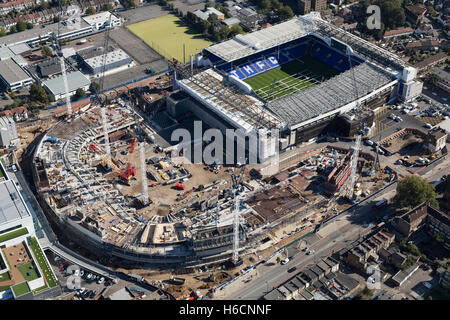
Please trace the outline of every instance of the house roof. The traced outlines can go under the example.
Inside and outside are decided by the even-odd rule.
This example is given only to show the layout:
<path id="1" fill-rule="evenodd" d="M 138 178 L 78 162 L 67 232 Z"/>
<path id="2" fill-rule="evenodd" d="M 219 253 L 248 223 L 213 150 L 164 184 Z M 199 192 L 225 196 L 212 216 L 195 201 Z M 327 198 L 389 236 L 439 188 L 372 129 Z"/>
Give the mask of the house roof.
<path id="1" fill-rule="evenodd" d="M 410 5 L 412 6 L 406 6 L 405 9 L 411 13 L 416 15 L 418 16 L 425 13 L 428 10 L 424 7 L 415 5 Z"/>
<path id="2" fill-rule="evenodd" d="M 384 34 L 385 37 L 397 35 L 402 34 L 415 32 L 413 31 L 415 30 L 410 27 L 405 27 L 407 28 L 400 28 L 392 30 L 386 31 Z"/>

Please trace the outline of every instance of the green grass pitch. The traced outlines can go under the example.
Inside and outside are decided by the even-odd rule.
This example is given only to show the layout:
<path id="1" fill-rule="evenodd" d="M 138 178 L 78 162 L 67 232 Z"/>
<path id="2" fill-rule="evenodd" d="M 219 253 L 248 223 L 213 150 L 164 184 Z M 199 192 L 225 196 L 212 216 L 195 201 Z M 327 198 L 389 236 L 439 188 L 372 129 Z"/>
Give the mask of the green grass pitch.
<path id="1" fill-rule="evenodd" d="M 167 59 L 176 58 L 179 62 L 189 61 L 190 55 L 198 53 L 203 49 L 213 44 L 211 41 L 205 40 L 203 36 L 185 24 L 174 15 L 169 14 L 158 18 L 148 20 L 127 26 L 129 30 L 141 39 L 152 48 Z M 184 53 L 183 44 L 185 47 L 185 55 Z"/>
<path id="2" fill-rule="evenodd" d="M 333 76 L 339 74 L 339 72 L 331 67 L 319 61 L 309 57 L 304 57 L 304 58 L 290 62 L 281 66 L 258 75 L 252 77 L 245 80 L 261 98 L 270 101 L 312 86 Z"/>

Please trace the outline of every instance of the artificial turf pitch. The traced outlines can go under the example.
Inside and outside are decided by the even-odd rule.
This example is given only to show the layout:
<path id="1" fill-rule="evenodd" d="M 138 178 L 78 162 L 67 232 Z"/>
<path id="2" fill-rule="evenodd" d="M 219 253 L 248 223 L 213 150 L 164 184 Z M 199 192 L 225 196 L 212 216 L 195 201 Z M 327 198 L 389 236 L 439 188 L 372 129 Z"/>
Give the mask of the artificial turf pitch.
<path id="1" fill-rule="evenodd" d="M 245 80 L 261 98 L 270 101 L 309 87 L 315 84 L 330 78 L 340 73 L 339 71 L 313 58 L 305 57 L 304 58 L 295 60 L 273 69 L 252 77 Z"/>
<path id="2" fill-rule="evenodd" d="M 148 20 L 127 26 L 129 30 L 144 41 L 148 45 L 167 59 L 175 58 L 182 62 L 189 61 L 190 55 L 198 53 L 203 49 L 214 43 L 205 40 L 203 36 L 185 24 L 178 18 L 171 14 L 157 18 Z"/>

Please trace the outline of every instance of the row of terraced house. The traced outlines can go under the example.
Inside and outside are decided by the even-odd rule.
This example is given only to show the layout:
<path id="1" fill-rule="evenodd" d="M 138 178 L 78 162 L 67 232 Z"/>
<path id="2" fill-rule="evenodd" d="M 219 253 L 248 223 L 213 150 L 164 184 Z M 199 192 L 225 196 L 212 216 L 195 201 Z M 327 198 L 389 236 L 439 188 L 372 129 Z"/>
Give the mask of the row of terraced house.
<path id="1" fill-rule="evenodd" d="M 50 7 L 42 10 L 36 9 L 36 0 L 16 0 L 14 1 L 0 2 L 0 27 L 2 27 L 9 31 L 11 27 L 15 25 L 20 21 L 29 22 L 36 25 L 52 22 L 55 17 L 61 17 L 66 15 L 68 7 L 67 5 L 62 6 L 62 8 L 56 7 Z M 71 6 L 78 6 L 80 9 L 80 14 L 83 15 L 89 7 L 93 7 L 98 12 L 102 11 L 104 5 L 109 4 L 115 8 L 120 2 L 113 0 L 97 0 L 83 1 L 79 0 L 71 2 Z M 6 15 L 13 10 L 18 11 L 24 10 L 24 9 L 29 11 L 25 14 L 21 14 L 13 18 Z"/>

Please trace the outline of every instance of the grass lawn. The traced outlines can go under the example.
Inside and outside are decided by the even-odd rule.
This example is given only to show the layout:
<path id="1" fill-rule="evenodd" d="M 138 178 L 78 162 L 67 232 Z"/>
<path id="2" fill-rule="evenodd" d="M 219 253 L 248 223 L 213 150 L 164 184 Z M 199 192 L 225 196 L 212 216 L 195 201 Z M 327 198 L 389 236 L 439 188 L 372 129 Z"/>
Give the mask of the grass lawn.
<path id="1" fill-rule="evenodd" d="M 1 274 L 0 275 L 0 282 L 5 281 L 11 280 L 11 278 L 9 272 L 5 272 Z"/>
<path id="2" fill-rule="evenodd" d="M 0 292 L 2 292 L 7 290 L 11 287 L 9 285 L 7 286 L 0 286 Z"/>
<path id="3" fill-rule="evenodd" d="M 31 281 L 38 278 L 37 270 L 35 268 L 31 262 L 24 264 L 18 266 L 17 268 L 23 276 L 25 280 L 30 281 Z"/>
<path id="4" fill-rule="evenodd" d="M 190 54 L 195 54 L 199 52 L 204 48 L 209 46 L 214 43 L 207 40 L 190 27 L 184 24 L 180 19 L 173 15 L 169 14 L 155 19 L 148 20 L 127 26 L 129 30 L 141 39 L 148 45 L 162 55 L 167 59 L 176 58 L 179 62 L 189 61 Z M 185 45 L 185 60 L 183 57 L 183 45 Z"/>
<path id="5" fill-rule="evenodd" d="M 50 266 L 44 256 L 44 254 L 38 243 L 36 238 L 34 237 L 33 236 L 32 241 L 30 247 L 34 254 L 41 269 L 44 274 L 43 275 L 47 281 L 48 286 L 51 288 L 56 286 L 58 282 L 52 271 Z"/>
<path id="6" fill-rule="evenodd" d="M 2 235 L 0 235 L 0 243 L 13 239 L 26 234 L 28 233 L 27 229 L 25 227 Z"/>
<path id="7" fill-rule="evenodd" d="M 259 96 L 266 100 L 270 101 L 306 88 L 312 86 L 316 83 L 326 80 L 339 73 L 340 72 L 315 59 L 309 57 L 305 57 L 300 60 L 293 61 L 271 70 L 244 80 L 247 83 L 252 87 Z"/>
<path id="8" fill-rule="evenodd" d="M 26 282 L 22 282 L 22 283 L 15 285 L 11 287 L 15 295 L 18 296 L 22 295 L 26 293 L 30 292 L 30 289 L 27 283 Z"/>

